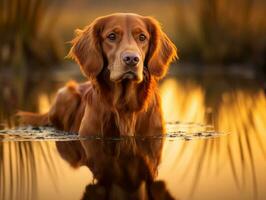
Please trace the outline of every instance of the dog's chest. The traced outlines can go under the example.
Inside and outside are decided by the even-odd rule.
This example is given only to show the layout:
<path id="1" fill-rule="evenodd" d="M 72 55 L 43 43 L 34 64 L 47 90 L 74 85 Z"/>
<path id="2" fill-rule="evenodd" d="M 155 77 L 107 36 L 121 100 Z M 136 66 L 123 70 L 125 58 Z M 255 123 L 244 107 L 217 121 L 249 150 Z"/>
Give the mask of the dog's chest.
<path id="1" fill-rule="evenodd" d="M 102 124 L 101 131 L 103 135 L 108 136 L 119 136 L 123 135 L 124 136 L 132 136 L 135 134 L 136 130 L 136 114 L 134 113 L 127 114 L 123 114 L 116 112 L 112 112 L 107 114 L 102 122 Z"/>

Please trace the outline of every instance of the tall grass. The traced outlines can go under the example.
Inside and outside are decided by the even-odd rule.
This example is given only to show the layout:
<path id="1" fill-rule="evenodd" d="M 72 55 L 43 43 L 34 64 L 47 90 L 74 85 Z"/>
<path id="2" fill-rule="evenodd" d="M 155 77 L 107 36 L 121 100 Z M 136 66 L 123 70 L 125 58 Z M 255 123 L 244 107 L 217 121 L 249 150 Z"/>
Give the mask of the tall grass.
<path id="1" fill-rule="evenodd" d="M 49 13 L 49 9 L 52 4 L 52 1 L 46 0 L 1 0 L 0 3 L 0 66 L 15 66 L 22 66 L 24 65 L 37 67 L 35 66 L 49 65 L 60 61 L 61 57 L 61 46 L 53 30 L 56 20 L 56 16 L 50 17 L 48 21 L 47 14 Z"/>
<path id="2" fill-rule="evenodd" d="M 178 18 L 181 46 L 181 55 L 183 52 L 183 58 L 192 60 L 201 61 L 205 63 L 225 64 L 232 63 L 251 63 L 265 66 L 265 60 L 264 58 L 266 50 L 266 21 L 264 15 L 265 2 L 257 0 L 237 0 L 233 1 L 227 0 L 193 0 L 191 3 L 185 4 L 178 11 Z"/>

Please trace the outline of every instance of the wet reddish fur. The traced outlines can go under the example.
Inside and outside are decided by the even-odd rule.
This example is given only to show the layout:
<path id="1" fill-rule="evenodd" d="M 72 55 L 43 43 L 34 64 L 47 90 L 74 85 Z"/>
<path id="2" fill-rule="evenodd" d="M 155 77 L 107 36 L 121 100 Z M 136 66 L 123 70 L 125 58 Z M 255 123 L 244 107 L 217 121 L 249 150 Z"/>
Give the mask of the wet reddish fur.
<path id="1" fill-rule="evenodd" d="M 108 71 L 104 64 L 104 59 L 100 52 L 100 48 L 99 39 L 97 35 L 104 24 L 108 23 L 111 18 L 116 16 L 116 14 L 96 19 L 92 24 L 87 27 L 82 31 L 78 31 L 78 34 L 74 40 L 69 56 L 75 59 L 79 64 L 84 74 L 88 77 L 89 81 L 80 85 L 73 82 L 69 83 L 59 91 L 53 104 L 50 110 L 47 114 L 41 115 L 25 113 L 20 113 L 22 120 L 25 124 L 44 125 L 49 123 L 62 130 L 79 132 L 80 135 L 131 135 L 135 134 L 148 135 L 164 132 L 163 119 L 161 109 L 159 93 L 157 87 L 157 81 L 166 74 L 169 64 L 176 56 L 176 49 L 174 45 L 161 29 L 158 22 L 150 17 L 144 17 L 135 15 L 144 21 L 151 36 L 150 37 L 149 51 L 146 57 L 147 67 L 144 68 L 144 79 L 141 83 L 137 84 L 130 82 L 125 82 L 118 85 L 110 81 Z"/>

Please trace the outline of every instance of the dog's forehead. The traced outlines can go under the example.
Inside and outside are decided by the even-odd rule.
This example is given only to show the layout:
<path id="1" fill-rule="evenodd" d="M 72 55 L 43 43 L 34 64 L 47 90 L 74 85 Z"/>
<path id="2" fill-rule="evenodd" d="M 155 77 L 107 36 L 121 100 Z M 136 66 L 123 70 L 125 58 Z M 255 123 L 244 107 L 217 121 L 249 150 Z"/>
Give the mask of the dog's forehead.
<path id="1" fill-rule="evenodd" d="M 120 13 L 122 14 L 116 14 L 108 16 L 105 19 L 104 27 L 104 31 L 109 31 L 107 30 L 118 28 L 122 30 L 129 30 L 133 29 L 138 28 L 146 29 L 146 25 L 144 21 L 142 16 L 134 14 L 126 14 Z"/>

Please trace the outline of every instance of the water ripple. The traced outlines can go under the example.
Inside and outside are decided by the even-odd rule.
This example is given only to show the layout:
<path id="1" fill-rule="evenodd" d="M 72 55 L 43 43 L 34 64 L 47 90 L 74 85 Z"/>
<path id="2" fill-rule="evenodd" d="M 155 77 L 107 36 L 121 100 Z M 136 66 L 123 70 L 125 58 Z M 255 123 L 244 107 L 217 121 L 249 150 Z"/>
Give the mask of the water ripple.
<path id="1" fill-rule="evenodd" d="M 38 141 L 47 140 L 64 141 L 68 141 L 90 139 L 102 139 L 104 137 L 96 136 L 80 137 L 77 133 L 60 131 L 54 128 L 49 126 L 37 127 L 29 126 L 24 127 L 19 127 L 11 129 L 0 130 L 0 141 Z M 219 137 L 228 134 L 226 133 L 216 132 L 213 126 L 209 125 L 199 124 L 195 123 L 167 122 L 166 125 L 166 134 L 162 135 L 160 134 L 156 134 L 149 136 L 132 136 L 139 138 L 152 138 L 157 139 L 155 138 L 161 139 L 159 138 L 179 139 L 189 140 L 196 139 L 205 139 Z M 132 137 L 130 136 L 125 136 L 121 137 L 109 137 L 104 139 L 117 140 L 121 140 L 125 138 Z"/>

